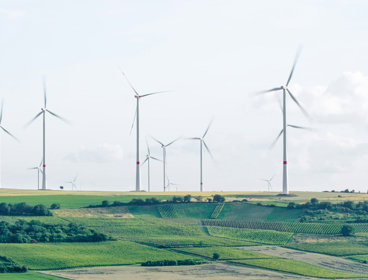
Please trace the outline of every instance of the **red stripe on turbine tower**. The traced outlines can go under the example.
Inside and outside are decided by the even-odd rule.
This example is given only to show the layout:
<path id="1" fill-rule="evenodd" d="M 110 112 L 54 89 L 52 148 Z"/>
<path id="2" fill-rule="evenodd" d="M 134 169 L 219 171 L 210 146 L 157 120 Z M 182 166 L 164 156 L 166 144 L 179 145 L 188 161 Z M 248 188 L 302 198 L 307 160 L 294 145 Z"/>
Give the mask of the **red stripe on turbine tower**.
<path id="1" fill-rule="evenodd" d="M 287 161 L 284 161 L 283 164 L 287 164 Z"/>
<path id="2" fill-rule="evenodd" d="M 44 167 L 46 167 L 45 163 L 43 166 Z"/>
<path id="3" fill-rule="evenodd" d="M 139 163 L 141 162 L 137 161 L 137 165 L 141 164 Z"/>

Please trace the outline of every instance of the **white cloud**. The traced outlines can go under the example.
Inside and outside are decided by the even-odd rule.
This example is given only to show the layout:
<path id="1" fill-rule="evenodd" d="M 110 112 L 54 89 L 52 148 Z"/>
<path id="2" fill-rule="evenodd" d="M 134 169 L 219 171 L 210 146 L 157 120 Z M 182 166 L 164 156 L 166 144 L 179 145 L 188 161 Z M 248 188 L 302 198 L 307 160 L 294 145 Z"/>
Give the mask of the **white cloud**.
<path id="1" fill-rule="evenodd" d="M 16 20 L 22 18 L 26 13 L 24 11 L 16 10 L 0 9 L 0 16 L 3 17 L 8 20 Z"/>
<path id="2" fill-rule="evenodd" d="M 93 148 L 82 147 L 76 152 L 70 154 L 65 158 L 73 162 L 88 162 L 103 163 L 115 161 L 119 161 L 123 159 L 124 155 L 122 147 L 120 145 L 116 145 L 105 143 Z"/>

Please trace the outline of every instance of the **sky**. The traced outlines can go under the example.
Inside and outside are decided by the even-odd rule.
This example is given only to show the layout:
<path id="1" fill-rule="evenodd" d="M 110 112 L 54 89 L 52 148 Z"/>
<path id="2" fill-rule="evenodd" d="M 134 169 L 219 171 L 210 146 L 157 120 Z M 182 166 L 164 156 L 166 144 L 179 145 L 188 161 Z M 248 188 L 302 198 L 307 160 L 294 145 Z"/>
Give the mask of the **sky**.
<path id="1" fill-rule="evenodd" d="M 184 138 L 201 136 L 212 119 L 212 125 L 205 139 L 215 159 L 204 153 L 204 191 L 267 191 L 267 184 L 261 180 L 274 176 L 271 189 L 281 192 L 282 176 L 282 141 L 270 149 L 271 144 L 282 128 L 282 117 L 279 106 L 280 94 L 274 93 L 256 96 L 255 92 L 285 84 L 298 48 L 302 45 L 302 51 L 289 88 L 312 117 L 307 120 L 291 99 L 287 100 L 288 123 L 313 128 L 309 130 L 288 129 L 289 182 L 291 191 L 315 191 L 353 189 L 367 193 L 368 129 L 368 38 L 366 34 L 368 5 L 367 1 L 351 0 L 252 1 L 238 0 L 138 1 L 0 0 L 0 96 L 4 101 L 3 126 L 19 138 L 19 143 L 5 134 L 1 134 L 1 184 L 8 188 L 37 188 L 37 173 L 28 168 L 39 165 L 42 155 L 42 121 L 38 119 L 28 127 L 23 126 L 38 113 L 43 105 L 42 78 L 46 78 L 49 109 L 71 121 L 70 126 L 48 114 L 46 122 L 47 182 L 49 189 L 72 188 L 67 182 L 78 175 L 77 185 L 79 190 L 105 190 L 130 191 L 135 189 L 135 131 L 130 132 L 135 110 L 134 94 L 118 69 L 123 69 L 140 94 L 167 90 L 171 92 L 141 98 L 141 162 L 146 155 L 146 139 L 154 157 L 162 158 L 162 149 L 151 137 L 167 142 L 183 137 L 167 149 L 167 170 L 170 181 L 176 184 L 171 190 L 191 191 L 199 190 L 199 143 Z M 151 162 L 151 190 L 162 191 L 162 162 Z M 147 190 L 147 165 L 141 168 L 142 189 Z"/>

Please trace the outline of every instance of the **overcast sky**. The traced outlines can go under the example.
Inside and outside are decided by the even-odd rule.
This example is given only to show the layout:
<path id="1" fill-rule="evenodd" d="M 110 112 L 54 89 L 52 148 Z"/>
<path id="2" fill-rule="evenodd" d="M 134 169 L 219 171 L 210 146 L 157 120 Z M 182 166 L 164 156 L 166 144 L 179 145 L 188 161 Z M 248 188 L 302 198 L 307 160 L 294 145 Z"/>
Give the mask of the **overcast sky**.
<path id="1" fill-rule="evenodd" d="M 69 180 L 79 173 L 78 184 L 82 190 L 133 190 L 135 186 L 135 133 L 129 134 L 135 110 L 135 96 L 118 69 L 123 69 L 139 92 L 145 93 L 163 90 L 173 90 L 166 94 L 151 96 L 141 100 L 141 162 L 146 152 L 144 137 L 148 138 L 153 156 L 161 158 L 161 150 L 151 137 L 167 142 L 179 137 L 200 137 L 213 117 L 213 124 L 206 139 L 215 159 L 204 153 L 204 190 L 267 190 L 266 184 L 260 180 L 275 175 L 273 190 L 281 191 L 282 171 L 282 142 L 270 150 L 269 146 L 282 128 L 282 117 L 278 102 L 279 94 L 253 96 L 255 91 L 280 86 L 286 82 L 298 46 L 304 46 L 290 88 L 312 117 L 312 122 L 306 119 L 292 100 L 288 98 L 288 124 L 314 127 L 313 131 L 289 129 L 289 174 L 290 190 L 324 190 L 352 188 L 366 192 L 368 188 L 368 35 L 368 2 L 355 0 L 251 1 L 207 0 L 179 1 L 74 1 L 68 0 L 42 1 L 0 0 L 0 96 L 5 100 L 3 125 L 20 139 L 19 144 L 5 134 L 1 136 L 2 183 L 5 188 L 35 188 L 37 181 L 36 172 L 26 169 L 39 164 L 42 154 L 42 127 L 40 118 L 25 130 L 24 125 L 39 112 L 43 102 L 42 77 L 47 79 L 49 109 L 72 121 L 70 126 L 51 116 L 47 116 L 47 150 L 48 186 L 55 189 Z M 199 143 L 182 139 L 167 149 L 169 179 L 181 190 L 199 190 Z M 162 191 L 162 166 L 160 162 L 152 162 L 152 190 Z M 147 188 L 147 168 L 142 166 L 142 190 Z"/>

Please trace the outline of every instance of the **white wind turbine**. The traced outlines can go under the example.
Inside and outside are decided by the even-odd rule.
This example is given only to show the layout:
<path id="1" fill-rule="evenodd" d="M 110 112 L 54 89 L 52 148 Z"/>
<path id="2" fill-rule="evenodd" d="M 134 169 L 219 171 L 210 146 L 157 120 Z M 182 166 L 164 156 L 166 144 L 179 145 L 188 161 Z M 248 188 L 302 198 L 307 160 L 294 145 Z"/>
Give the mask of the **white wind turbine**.
<path id="1" fill-rule="evenodd" d="M 203 145 L 205 148 L 212 158 L 213 158 L 213 156 L 211 152 L 204 139 L 206 136 L 211 126 L 212 122 L 213 121 L 211 121 L 208 126 L 202 137 L 195 137 L 189 138 L 187 139 L 194 140 L 198 140 L 200 144 L 200 190 L 202 193 L 203 189 Z"/>
<path id="2" fill-rule="evenodd" d="M 143 166 L 147 161 L 148 181 L 148 192 L 150 192 L 150 160 L 152 159 L 157 161 L 161 161 L 160 160 L 152 156 L 151 157 L 150 149 L 148 143 L 146 143 L 147 147 L 147 151 L 146 158 L 142 164 Z"/>
<path id="3" fill-rule="evenodd" d="M 299 49 L 296 56 L 290 73 L 287 81 L 285 85 L 267 90 L 259 92 L 260 93 L 265 93 L 278 91 L 282 91 L 283 97 L 282 107 L 283 119 L 283 128 L 275 140 L 273 146 L 277 141 L 283 134 L 283 194 L 289 194 L 288 184 L 287 149 L 287 127 L 302 129 L 307 129 L 304 127 L 287 124 L 286 103 L 287 93 L 300 109 L 305 116 L 309 118 L 308 114 L 292 93 L 288 87 L 294 72 L 295 67 L 300 54 L 300 49 Z"/>
<path id="4" fill-rule="evenodd" d="M 163 91 L 155 92 L 144 94 L 139 94 L 128 79 L 124 72 L 122 70 L 121 72 L 122 74 L 135 94 L 136 101 L 136 110 L 133 122 L 131 129 L 132 131 L 135 122 L 136 120 L 136 191 L 139 192 L 140 190 L 140 161 L 139 150 L 140 138 L 139 113 L 139 100 L 144 97 L 160 93 L 166 92 L 168 91 Z"/>
<path id="5" fill-rule="evenodd" d="M 40 179 L 40 173 L 42 173 L 42 168 L 41 170 L 42 163 L 42 159 L 40 163 L 38 166 L 37 166 L 29 168 L 29 169 L 33 170 L 37 170 L 37 183 L 38 189 L 39 191 Z"/>
<path id="6" fill-rule="evenodd" d="M 166 148 L 171 145 L 175 142 L 181 138 L 178 138 L 172 141 L 165 145 L 160 141 L 154 138 L 153 138 L 159 145 L 160 143 L 163 153 L 162 162 L 163 160 L 163 183 L 164 193 L 166 189 Z"/>
<path id="7" fill-rule="evenodd" d="M 10 136 L 17 141 L 19 141 L 15 136 L 6 129 L 4 127 L 2 123 L 3 115 L 3 106 L 4 102 L 2 100 L 0 111 L 0 127 L 2 130 L 4 132 Z M 0 175 L 0 188 L 1 186 L 1 173 Z"/>
<path id="8" fill-rule="evenodd" d="M 40 116 L 42 115 L 43 121 L 43 145 L 42 174 L 42 190 L 46 190 L 47 187 L 46 182 L 46 113 L 48 113 L 53 116 L 67 123 L 69 123 L 67 120 L 53 112 L 48 109 L 47 108 L 47 98 L 46 83 L 44 79 L 43 81 L 44 101 L 44 106 L 42 107 L 40 112 L 32 119 L 25 125 L 28 126 Z"/>
<path id="9" fill-rule="evenodd" d="M 74 188 L 78 188 L 77 187 L 76 183 L 78 176 L 77 174 L 73 179 L 73 180 L 65 182 L 71 184 L 72 190 L 74 190 Z"/>
<path id="10" fill-rule="evenodd" d="M 174 183 L 170 181 L 168 176 L 166 177 L 167 179 L 167 183 L 166 188 L 169 192 L 170 191 L 170 187 L 173 186 L 175 186 L 177 192 L 178 190 L 178 186 L 179 184 Z"/>
<path id="11" fill-rule="evenodd" d="M 268 179 L 261 179 L 262 181 L 267 182 L 268 191 L 271 191 L 272 189 L 272 184 L 271 183 L 275 176 L 275 175 L 270 178 Z"/>

